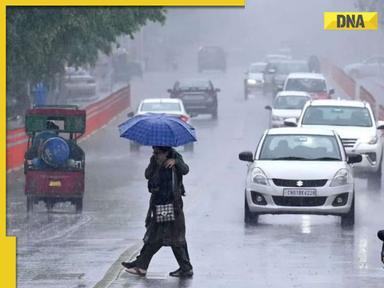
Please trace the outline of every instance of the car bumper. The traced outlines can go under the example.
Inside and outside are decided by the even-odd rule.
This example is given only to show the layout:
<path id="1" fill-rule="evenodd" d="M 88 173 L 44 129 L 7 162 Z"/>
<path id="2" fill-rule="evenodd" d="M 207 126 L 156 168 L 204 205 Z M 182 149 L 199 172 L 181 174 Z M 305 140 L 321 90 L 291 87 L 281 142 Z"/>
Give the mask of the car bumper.
<path id="1" fill-rule="evenodd" d="M 263 88 L 264 82 L 260 82 L 258 80 L 255 84 L 245 83 L 245 87 L 248 91 L 259 90 Z"/>
<path id="2" fill-rule="evenodd" d="M 362 154 L 362 161 L 358 163 L 353 164 L 353 170 L 355 174 L 375 173 L 380 167 L 382 155 L 382 147 L 380 143 L 370 145 L 372 144 L 357 144 L 357 146 L 353 148 L 345 148 L 347 154 L 351 153 L 356 154 Z"/>
<path id="3" fill-rule="evenodd" d="M 84 85 L 75 85 L 67 84 L 65 87 L 65 89 L 66 93 L 72 96 L 76 97 L 76 95 L 94 95 L 96 92 L 96 84 Z"/>
<path id="4" fill-rule="evenodd" d="M 273 119 L 272 118 L 271 123 L 272 128 L 284 127 L 285 126 L 284 124 L 284 120 L 277 120 Z"/>
<path id="5" fill-rule="evenodd" d="M 293 187 L 285 187 L 257 185 L 253 185 L 246 189 L 246 201 L 251 212 L 261 214 L 307 214 L 330 215 L 343 215 L 348 213 L 351 208 L 353 197 L 353 184 L 336 187 L 328 187 L 329 180 L 325 186 L 321 187 L 306 187 L 306 189 L 316 189 L 317 193 L 317 197 L 291 197 L 284 196 L 283 189 Z M 348 198 L 345 204 L 341 206 L 335 206 L 333 203 L 337 196 L 347 192 Z M 254 192 L 260 193 L 264 197 L 265 201 L 264 205 L 256 204 Z M 311 206 L 306 206 L 309 202 Z M 301 201 L 301 204 L 296 204 Z"/>
<path id="6" fill-rule="evenodd" d="M 217 105 L 213 103 L 205 104 L 202 103 L 198 104 L 192 104 L 184 103 L 185 110 L 186 110 L 188 114 L 193 113 L 211 113 L 217 110 Z"/>

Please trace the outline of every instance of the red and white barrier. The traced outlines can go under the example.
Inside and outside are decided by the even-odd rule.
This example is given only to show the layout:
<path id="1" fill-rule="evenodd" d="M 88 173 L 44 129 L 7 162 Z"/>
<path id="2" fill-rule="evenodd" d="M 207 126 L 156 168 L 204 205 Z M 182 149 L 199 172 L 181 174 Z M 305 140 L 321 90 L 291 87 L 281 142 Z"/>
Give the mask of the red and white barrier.
<path id="1" fill-rule="evenodd" d="M 131 106 L 130 86 L 127 86 L 113 93 L 113 94 L 106 98 L 90 105 L 85 108 L 87 113 L 86 124 L 86 129 L 85 133 L 82 137 L 88 136 L 95 132 L 104 126 L 117 115 Z M 7 140 L 6 148 L 7 158 L 7 172 L 21 168 L 24 161 L 24 154 L 27 148 L 28 141 L 28 137 L 25 132 L 25 128 L 18 128 L 20 129 L 8 130 L 6 138 Z"/>
<path id="2" fill-rule="evenodd" d="M 322 59 L 321 63 L 323 71 L 329 74 L 336 83 L 346 94 L 346 95 L 352 99 L 354 99 L 368 102 L 371 106 L 374 113 L 378 120 L 384 120 L 384 106 L 378 104 L 375 97 L 367 89 L 362 86 L 358 85 L 355 80 L 348 75 L 340 68 L 330 62 L 326 59 Z"/>

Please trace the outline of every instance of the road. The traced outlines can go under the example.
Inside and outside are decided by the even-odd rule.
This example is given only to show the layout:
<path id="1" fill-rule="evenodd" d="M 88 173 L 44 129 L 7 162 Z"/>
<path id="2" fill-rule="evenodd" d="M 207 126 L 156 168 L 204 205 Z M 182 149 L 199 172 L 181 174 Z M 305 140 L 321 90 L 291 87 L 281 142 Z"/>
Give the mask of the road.
<path id="1" fill-rule="evenodd" d="M 220 88 L 218 120 L 212 120 L 209 115 L 193 118 L 192 123 L 196 128 L 198 139 L 193 152 L 181 152 L 191 171 L 184 179 L 187 195 L 184 199 L 186 215 L 187 238 L 195 274 L 193 279 L 182 281 L 166 276 L 178 267 L 169 248 L 163 248 L 153 259 L 146 278 L 138 278 L 122 271 L 117 264 L 119 257 L 133 257 L 144 233 L 144 222 L 149 196 L 143 174 L 152 150 L 146 147 L 137 152 L 129 152 L 129 142 L 118 137 L 117 124 L 126 119 L 124 113 L 107 126 L 82 143 L 86 156 L 86 187 L 83 214 L 74 214 L 74 208 L 68 205 L 57 205 L 51 213 L 46 213 L 44 205 L 39 205 L 34 213 L 27 218 L 24 192 L 24 180 L 22 171 L 7 174 L 8 189 L 7 210 L 8 235 L 18 236 L 17 265 L 19 288 L 69 288 L 94 287 L 105 276 L 112 277 L 105 287 L 307 287 L 344 287 L 353 288 L 383 287 L 384 273 L 379 258 L 380 243 L 376 236 L 377 229 L 383 228 L 384 207 L 384 191 L 367 191 L 365 180 L 356 179 L 356 223 L 354 229 L 341 229 L 339 218 L 331 216 L 283 215 L 266 215 L 260 217 L 260 224 L 255 226 L 245 225 L 243 219 L 244 191 L 246 164 L 238 160 L 238 153 L 245 150 L 254 150 L 259 139 L 269 122 L 269 115 L 264 106 L 271 103 L 271 96 L 256 95 L 247 101 L 243 99 L 243 77 L 245 68 L 233 66 L 227 73 L 204 72 Z M 137 79 L 132 86 L 135 105 L 141 97 L 167 97 L 166 91 L 178 78 L 195 75 L 195 69 L 182 71 L 145 73 L 143 80 Z"/>

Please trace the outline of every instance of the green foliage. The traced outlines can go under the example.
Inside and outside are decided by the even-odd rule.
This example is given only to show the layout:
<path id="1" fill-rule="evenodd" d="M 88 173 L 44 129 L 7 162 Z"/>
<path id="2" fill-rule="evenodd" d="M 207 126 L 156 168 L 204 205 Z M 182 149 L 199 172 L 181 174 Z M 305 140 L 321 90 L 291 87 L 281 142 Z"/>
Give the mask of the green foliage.
<path id="1" fill-rule="evenodd" d="M 128 35 L 132 38 L 137 31 L 149 21 L 164 23 L 166 11 L 162 8 L 155 7 L 25 7 L 7 7 L 7 95 L 18 95 L 25 92 L 26 83 L 34 84 L 40 81 L 50 83 L 57 73 L 62 73 L 65 65 L 74 66 L 80 66 L 86 64 L 92 64 L 96 62 L 99 50 L 107 54 L 111 52 L 112 46 L 117 40 L 119 36 Z"/>

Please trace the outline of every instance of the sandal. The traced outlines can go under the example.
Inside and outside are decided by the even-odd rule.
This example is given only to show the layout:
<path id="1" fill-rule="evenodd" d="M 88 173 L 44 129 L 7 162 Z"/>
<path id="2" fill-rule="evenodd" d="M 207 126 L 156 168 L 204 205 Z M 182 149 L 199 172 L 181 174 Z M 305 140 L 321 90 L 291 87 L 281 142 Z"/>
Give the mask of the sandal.
<path id="1" fill-rule="evenodd" d="M 132 268 L 125 269 L 125 271 L 129 272 L 128 273 L 140 276 L 145 276 L 147 271 L 147 270 L 136 267 L 132 267 Z"/>

